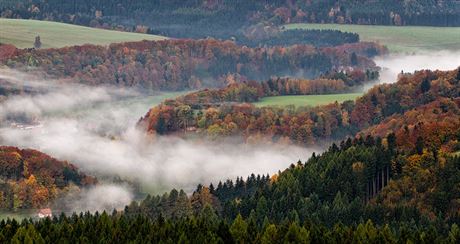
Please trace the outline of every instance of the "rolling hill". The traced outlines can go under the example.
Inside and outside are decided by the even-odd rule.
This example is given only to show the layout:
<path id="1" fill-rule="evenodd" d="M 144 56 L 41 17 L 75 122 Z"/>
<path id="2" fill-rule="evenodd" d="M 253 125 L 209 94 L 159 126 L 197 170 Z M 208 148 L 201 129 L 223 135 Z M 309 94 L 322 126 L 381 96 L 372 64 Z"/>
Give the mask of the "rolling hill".
<path id="1" fill-rule="evenodd" d="M 418 52 L 424 50 L 434 51 L 445 50 L 460 50 L 460 27 L 437 27 L 415 26 L 388 26 L 366 25 L 350 25 L 328 24 L 290 24 L 285 26 L 286 29 L 327 29 L 338 30 L 346 32 L 351 32 L 359 34 L 362 41 L 373 41 L 387 46 L 391 52 Z"/>
<path id="2" fill-rule="evenodd" d="M 42 48 L 58 48 L 62 47 L 86 44 L 105 45 L 122 42 L 148 40 L 161 40 L 166 39 L 166 37 L 154 35 L 126 32 L 107 30 L 80 26 L 68 24 L 46 21 L 31 20 L 11 19 L 4 19 L 0 18 L 0 43 L 12 44 L 19 48 L 31 48 L 37 35 L 41 36 Z"/>

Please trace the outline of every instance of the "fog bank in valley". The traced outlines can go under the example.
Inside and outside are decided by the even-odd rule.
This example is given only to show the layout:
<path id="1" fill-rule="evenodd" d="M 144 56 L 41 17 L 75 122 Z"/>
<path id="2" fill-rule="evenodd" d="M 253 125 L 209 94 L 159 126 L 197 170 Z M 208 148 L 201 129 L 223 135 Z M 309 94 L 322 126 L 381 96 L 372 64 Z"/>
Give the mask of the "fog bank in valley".
<path id="1" fill-rule="evenodd" d="M 383 69 L 380 73 L 380 83 L 392 83 L 397 81 L 397 77 L 402 71 L 406 73 L 411 73 L 418 70 L 430 69 L 431 70 L 453 70 L 460 66 L 460 51 L 440 51 L 436 52 L 430 51 L 421 51 L 420 53 L 409 55 L 411 54 L 392 54 L 382 57 L 377 57 L 374 61 Z"/>
<path id="2" fill-rule="evenodd" d="M 167 136 L 153 139 L 135 127 L 137 120 L 146 113 L 150 107 L 160 102 L 165 97 L 141 94 L 136 92 L 104 87 L 89 87 L 73 84 L 64 85 L 56 81 L 43 80 L 10 70 L 3 72 L 2 79 L 6 79 L 11 83 L 22 83 L 38 84 L 47 91 L 37 94 L 25 94 L 9 96 L 0 105 L 0 144 L 27 148 L 34 148 L 62 160 L 67 160 L 78 166 L 84 172 L 105 179 L 117 176 L 125 180 L 139 183 L 144 190 L 153 193 L 161 193 L 177 187 L 191 192 L 199 183 L 207 184 L 241 176 L 246 177 L 252 173 L 261 174 L 272 174 L 299 160 L 306 160 L 314 150 L 292 146 L 256 145 L 221 143 L 194 142 Z M 85 210 L 109 209 L 126 205 L 133 197 L 130 187 L 103 181 L 100 186 L 84 190 L 81 194 L 65 199 L 76 211 Z"/>
<path id="3" fill-rule="evenodd" d="M 304 161 L 314 152 L 321 149 L 309 149 L 292 146 L 270 145 L 253 145 L 234 143 L 212 143 L 203 141 L 195 142 L 168 136 L 152 138 L 136 127 L 137 120 L 146 113 L 150 107 L 161 102 L 166 96 L 142 94 L 133 90 L 105 87 L 90 87 L 66 82 L 43 79 L 9 69 L 0 69 L 0 79 L 10 86 L 25 87 L 39 92 L 12 95 L 0 99 L 0 144 L 36 149 L 62 160 L 67 160 L 78 166 L 84 172 L 102 179 L 101 184 L 60 200 L 66 206 L 78 211 L 120 208 L 129 203 L 134 196 L 131 186 L 110 181 L 114 177 L 139 184 L 144 191 L 151 193 L 161 193 L 177 187 L 190 192 L 200 183 L 207 184 L 241 176 L 246 177 L 252 173 L 261 174 L 273 174 L 300 159 Z M 460 52 L 446 52 L 424 52 L 412 55 L 393 54 L 385 57 L 379 57 L 374 60 L 382 69 L 379 83 L 391 83 L 396 81 L 399 73 L 426 69 L 450 70 L 460 66 Z"/>

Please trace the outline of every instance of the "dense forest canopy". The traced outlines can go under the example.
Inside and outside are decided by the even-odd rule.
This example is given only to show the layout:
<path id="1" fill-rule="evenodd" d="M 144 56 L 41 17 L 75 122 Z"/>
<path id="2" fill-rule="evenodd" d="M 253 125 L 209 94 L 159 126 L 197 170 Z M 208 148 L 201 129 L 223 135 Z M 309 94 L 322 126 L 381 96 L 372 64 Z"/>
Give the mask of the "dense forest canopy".
<path id="1" fill-rule="evenodd" d="M 202 213 L 207 206 L 211 206 L 216 213 L 225 219 L 236 219 L 239 214 L 254 221 L 257 226 L 262 227 L 264 222 L 281 223 L 287 219 L 299 222 L 310 221 L 332 227 L 339 222 L 346 225 L 354 225 L 369 219 L 380 225 L 391 223 L 408 223 L 414 221 L 416 226 L 429 225 L 430 221 L 437 220 L 445 224 L 458 222 L 460 215 L 458 211 L 460 192 L 458 188 L 460 168 L 460 159 L 444 152 L 438 147 L 427 148 L 422 146 L 422 150 L 406 152 L 400 149 L 395 142 L 395 135 L 391 134 L 386 138 L 362 137 L 341 142 L 339 146 L 334 144 L 322 155 L 314 155 L 305 163 L 299 162 L 273 176 L 249 175 L 246 180 L 237 177 L 236 181 L 229 180 L 207 187 L 199 185 L 194 193 L 189 197 L 182 191 L 173 190 L 161 196 L 149 196 L 139 204 L 135 202 L 125 208 L 124 214 L 130 216 L 142 215 L 155 219 L 162 217 L 177 219 Z"/>
<path id="2" fill-rule="evenodd" d="M 75 166 L 67 162 L 58 160 L 38 151 L 29 149 L 19 149 L 14 147 L 0 146 L 0 208 L 5 210 L 22 209 L 35 209 L 49 206 L 55 200 L 77 187 L 86 187 L 97 183 L 96 179 L 81 173 Z"/>
<path id="3" fill-rule="evenodd" d="M 205 87 L 222 87 L 228 84 L 248 80 L 260 80 L 267 79 L 273 76 L 293 76 L 313 78 L 337 70 L 357 69 L 374 71 L 378 68 L 370 58 L 387 53 L 387 49 L 379 44 L 364 42 L 345 44 L 339 46 L 318 48 L 310 45 L 296 45 L 285 47 L 280 46 L 261 48 L 253 48 L 237 45 L 231 41 L 220 41 L 212 39 L 200 40 L 180 40 L 148 41 L 113 44 L 107 47 L 91 45 L 68 47 L 57 49 L 16 49 L 10 45 L 0 45 L 0 52 L 5 54 L 0 59 L 3 63 L 12 68 L 25 70 L 29 67 L 38 67 L 47 74 L 55 78 L 71 78 L 75 81 L 91 85 L 105 84 L 118 86 L 139 87 L 147 91 L 199 89 Z"/>
<path id="4" fill-rule="evenodd" d="M 339 139 L 347 135 L 353 135 L 363 129 L 376 125 L 376 130 L 382 127 L 388 127 L 395 124 L 397 119 L 413 116 L 423 110 L 433 110 L 431 116 L 426 116 L 426 122 L 417 117 L 417 122 L 411 122 L 415 127 L 407 125 L 407 129 L 400 125 L 408 133 L 414 130 L 417 134 L 421 132 L 420 128 L 431 130 L 442 125 L 456 131 L 456 119 L 459 115 L 458 105 L 460 92 L 459 69 L 447 72 L 423 70 L 411 75 L 401 75 L 397 83 L 377 85 L 355 101 L 347 101 L 341 104 L 337 103 L 315 107 L 268 107 L 258 108 L 247 102 L 253 102 L 264 96 L 277 95 L 304 94 L 321 93 L 321 86 L 316 86 L 316 81 L 305 81 L 282 79 L 269 80 L 260 84 L 251 82 L 238 85 L 234 85 L 218 90 L 205 90 L 167 101 L 162 104 L 151 109 L 140 122 L 149 133 L 160 134 L 177 133 L 185 135 L 194 133 L 218 140 L 227 136 L 238 136 L 247 141 L 254 141 L 265 140 L 277 142 L 290 142 L 306 145 L 313 145 L 328 139 Z M 330 92 L 343 86 L 343 82 L 336 80 L 323 80 Z M 438 132 L 434 131 L 424 135 L 440 136 Z M 441 139 L 443 143 L 449 141 L 449 137 Z M 429 118 L 436 118 L 432 123 Z M 384 132 L 376 135 L 385 136 Z M 414 136 L 402 139 L 408 140 Z"/>
<path id="5" fill-rule="evenodd" d="M 402 70 L 394 84 L 377 84 L 355 100 L 318 106 L 256 106 L 254 103 L 272 96 L 314 95 L 351 93 L 379 79 L 381 69 L 372 58 L 388 54 L 388 49 L 377 43 L 361 42 L 358 34 L 331 30 L 286 30 L 289 23 L 336 23 L 337 24 L 408 26 L 460 26 L 460 0 L 0 0 L 0 18 L 48 20 L 85 26 L 160 35 L 171 37 L 168 40 L 113 43 L 107 46 L 87 45 L 42 50 L 43 41 L 37 34 L 33 48 L 21 49 L 0 42 L 0 65 L 16 72 L 0 75 L 0 112 L 9 121 L 0 130 L 21 130 L 29 140 L 35 133 L 47 134 L 51 127 L 62 127 L 58 136 L 36 137 L 56 139 L 57 151 L 41 141 L 38 146 L 47 152 L 60 151 L 59 143 L 72 142 L 80 155 L 72 158 L 91 173 L 103 161 L 98 180 L 71 164 L 35 150 L 0 145 L 0 209 L 8 212 L 53 208 L 53 218 L 6 219 L 0 211 L 0 243 L 460 243 L 460 67 L 451 71 L 423 70 L 405 74 Z M 118 91 L 141 90 L 133 96 L 144 98 L 161 91 L 194 90 L 153 107 L 138 121 L 124 118 L 124 111 L 117 110 L 112 102 L 118 102 L 119 98 L 109 99 L 110 95 L 92 94 L 82 89 L 84 98 L 75 103 L 84 103 L 89 97 L 97 101 L 81 108 L 91 110 L 99 102 L 98 97 L 106 95 L 110 103 L 95 112 L 102 123 L 87 122 L 84 126 L 73 122 L 82 120 L 77 107 L 69 106 L 58 122 L 45 127 L 48 114 L 33 119 L 39 125 L 28 127 L 19 120 L 10 119 L 2 103 L 10 98 L 12 102 L 5 105 L 19 110 L 41 102 L 25 98 L 44 94 L 21 77 L 21 71 L 59 80 L 63 87 L 70 87 L 72 96 L 78 96 L 72 82 L 91 86 L 106 86 Z M 255 146 L 272 150 L 274 145 L 305 150 L 308 147 L 322 148 L 306 160 L 294 160 L 272 175 L 255 173 L 231 179 L 217 154 L 194 161 L 188 159 L 202 152 L 186 145 L 202 144 L 230 152 L 230 163 L 256 171 L 251 163 L 262 165 L 264 169 L 270 165 L 263 159 L 272 155 L 264 151 L 260 160 L 235 157 L 229 147 L 236 143 L 256 154 Z M 103 185 L 123 186 L 129 196 L 121 205 L 128 205 L 110 212 L 58 213 L 70 209 L 86 192 Z M 200 183 L 195 190 L 165 189 L 161 185 L 167 177 L 193 179 Z M 158 188 L 143 189 L 134 181 L 124 179 L 129 174 L 150 175 L 139 171 L 154 171 L 153 177 L 135 176 Z M 181 164 L 169 163 L 170 154 L 154 153 L 171 146 L 174 155 L 178 150 L 186 151 L 187 157 L 177 157 Z M 95 198 L 109 201 L 109 204 L 98 209 L 115 208 L 111 198 L 124 198 L 113 190 Z M 225 171 L 225 177 L 212 182 L 202 174 Z M 187 175 L 179 168 L 192 165 L 205 173 Z M 114 136 L 100 131 L 130 122 Z M 101 111 L 109 111 L 110 119 L 100 116 Z M 75 132 L 59 137 L 65 129 Z M 59 97 L 71 97 L 58 90 Z M 7 140 L 1 132 L 0 144 Z M 84 150 L 79 143 L 95 150 Z M 134 107 L 127 107 L 132 117 Z M 175 145 L 165 138 L 179 141 Z M 48 106 L 49 100 L 39 105 Z"/>
<path id="6" fill-rule="evenodd" d="M 344 141 L 338 146 L 334 144 L 322 155 L 314 155 L 305 163 L 299 162 L 271 177 L 250 175 L 246 180 L 238 178 L 235 183 L 231 180 L 207 187 L 200 185 L 190 197 L 182 191 L 173 190 L 161 196 L 149 196 L 140 203 L 134 202 L 125 208 L 123 212 L 83 214 L 68 216 L 63 215 L 38 221 L 25 220 L 20 223 L 12 219 L 0 222 L 0 240 L 5 241 L 18 241 L 33 240 L 37 243 L 64 241 L 98 241 L 124 243 L 129 242 L 182 242 L 199 241 L 217 243 L 277 243 L 281 242 L 304 243 L 336 243 L 351 242 L 378 243 L 427 242 L 457 243 L 460 237 L 460 230 L 457 224 L 460 220 L 459 206 L 460 158 L 441 153 L 438 148 L 424 149 L 420 152 L 404 153 L 395 145 L 394 133 L 383 139 L 370 137 Z"/>
<path id="7" fill-rule="evenodd" d="M 202 38 L 209 36 L 227 39 L 234 37 L 238 38 L 253 37 L 269 34 L 280 25 L 291 23 L 337 23 L 394 25 L 460 26 L 460 2 L 453 0 L 419 0 L 413 1 L 385 0 L 371 1 L 333 0 L 329 1 L 315 0 L 298 1 L 294 0 L 278 0 L 274 1 L 218 0 L 167 1 L 161 0 L 150 1 L 102 0 L 94 1 L 26 0 L 17 1 L 3 0 L 0 11 L 2 17 L 29 19 L 36 19 L 58 21 L 96 27 L 121 29 L 132 31 L 155 33 L 173 37 Z"/>

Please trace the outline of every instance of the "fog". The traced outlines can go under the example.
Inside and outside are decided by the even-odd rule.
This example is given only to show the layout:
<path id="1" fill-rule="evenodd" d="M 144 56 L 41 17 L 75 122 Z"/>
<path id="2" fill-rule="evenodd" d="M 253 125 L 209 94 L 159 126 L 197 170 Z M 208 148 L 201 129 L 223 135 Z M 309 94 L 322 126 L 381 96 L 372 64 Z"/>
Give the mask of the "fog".
<path id="1" fill-rule="evenodd" d="M 169 136 L 153 138 L 136 128 L 136 122 L 154 105 L 162 101 L 167 95 L 147 95 L 136 92 L 104 87 L 89 87 L 72 84 L 63 85 L 60 81 L 43 80 L 10 70 L 1 73 L 9 73 L 0 78 L 6 79 L 11 83 L 38 84 L 46 91 L 39 94 L 26 94 L 9 96 L 4 102 L 0 103 L 0 144 L 37 149 L 61 160 L 67 160 L 79 167 L 83 172 L 103 179 L 100 186 L 85 190 L 78 195 L 71 197 L 74 211 L 119 208 L 127 204 L 134 196 L 131 187 L 115 184 L 109 179 L 116 177 L 139 184 L 144 192 L 158 194 L 176 187 L 191 192 L 199 183 L 206 184 L 240 176 L 246 177 L 252 173 L 259 174 L 272 174 L 287 167 L 298 160 L 306 160 L 314 150 L 291 146 L 269 145 L 253 145 L 234 143 L 209 143 L 205 141 L 193 142 Z"/>
<path id="2" fill-rule="evenodd" d="M 177 94 L 146 95 L 133 90 L 105 87 L 89 87 L 61 81 L 37 78 L 41 76 L 21 73 L 10 69 L 0 69 L 0 78 L 12 86 L 31 88 L 41 92 L 29 94 L 12 95 L 0 102 L 0 144 L 36 149 L 62 160 L 67 160 L 79 167 L 82 172 L 101 178 L 101 184 L 58 200 L 64 205 L 76 211 L 110 210 L 114 208 L 121 208 L 130 202 L 135 196 L 132 186 L 122 183 L 115 183 L 111 179 L 118 178 L 131 183 L 139 184 L 142 191 L 146 193 L 160 194 L 173 188 L 180 188 L 190 192 L 200 183 L 204 184 L 215 183 L 239 176 L 246 177 L 252 173 L 261 174 L 272 174 L 299 160 L 305 161 L 313 151 L 322 151 L 320 149 L 275 145 L 252 145 L 236 143 L 211 143 L 204 141 L 191 141 L 168 136 L 152 138 L 136 127 L 137 121 L 153 106 L 166 98 Z M 375 62 L 382 68 L 379 83 L 390 83 L 395 82 L 399 73 L 425 69 L 434 69 L 449 70 L 457 68 L 460 64 L 460 52 L 425 52 L 412 55 L 392 55 L 376 58 Z"/>
<path id="3" fill-rule="evenodd" d="M 74 212 L 78 213 L 88 211 L 92 212 L 101 211 L 109 211 L 122 208 L 125 206 L 130 204 L 134 197 L 129 187 L 123 185 L 105 184 L 95 186 L 76 192 L 69 193 L 64 197 L 59 199 L 54 203 L 56 212 L 60 211 L 69 213 Z"/>
<path id="4" fill-rule="evenodd" d="M 428 69 L 433 70 L 453 70 L 460 66 L 460 51 L 441 51 L 437 52 L 429 51 L 421 51 L 421 52 L 413 55 L 403 54 L 392 54 L 382 57 L 377 57 L 374 61 L 383 69 L 380 73 L 380 83 L 392 83 L 397 81 L 397 77 L 402 71 L 406 73 L 411 73 L 418 70 Z"/>

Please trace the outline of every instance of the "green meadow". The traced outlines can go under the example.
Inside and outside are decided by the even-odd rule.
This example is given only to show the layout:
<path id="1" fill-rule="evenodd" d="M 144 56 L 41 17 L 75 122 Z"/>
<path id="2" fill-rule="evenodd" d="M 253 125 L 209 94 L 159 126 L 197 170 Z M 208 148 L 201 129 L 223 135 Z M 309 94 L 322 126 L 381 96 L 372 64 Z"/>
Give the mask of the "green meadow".
<path id="1" fill-rule="evenodd" d="M 417 52 L 423 50 L 431 51 L 446 50 L 460 50 L 460 27 L 436 27 L 414 26 L 387 26 L 365 25 L 351 25 L 329 24 L 290 24 L 285 26 L 286 29 L 327 29 L 338 30 L 346 32 L 351 32 L 359 34 L 362 41 L 374 41 L 385 45 L 393 52 L 401 52 L 406 53 Z"/>
<path id="2" fill-rule="evenodd" d="M 151 40 L 157 40 L 166 39 L 166 37 L 154 35 L 108 30 L 81 26 L 47 21 L 12 19 L 6 19 L 0 18 L 0 43 L 12 44 L 19 48 L 32 48 L 36 37 L 39 34 L 42 44 L 42 48 L 56 48 L 68 46 L 88 44 L 105 45 L 112 43 L 116 43 L 132 41 Z"/>
<path id="3" fill-rule="evenodd" d="M 337 94 L 315 95 L 301 95 L 279 96 L 267 97 L 263 98 L 258 102 L 254 103 L 257 107 L 272 106 L 284 106 L 293 105 L 297 107 L 302 106 L 315 106 L 328 104 L 336 102 L 341 102 L 349 100 L 354 100 L 358 97 L 362 95 L 362 93 L 349 93 L 345 94 Z"/>

